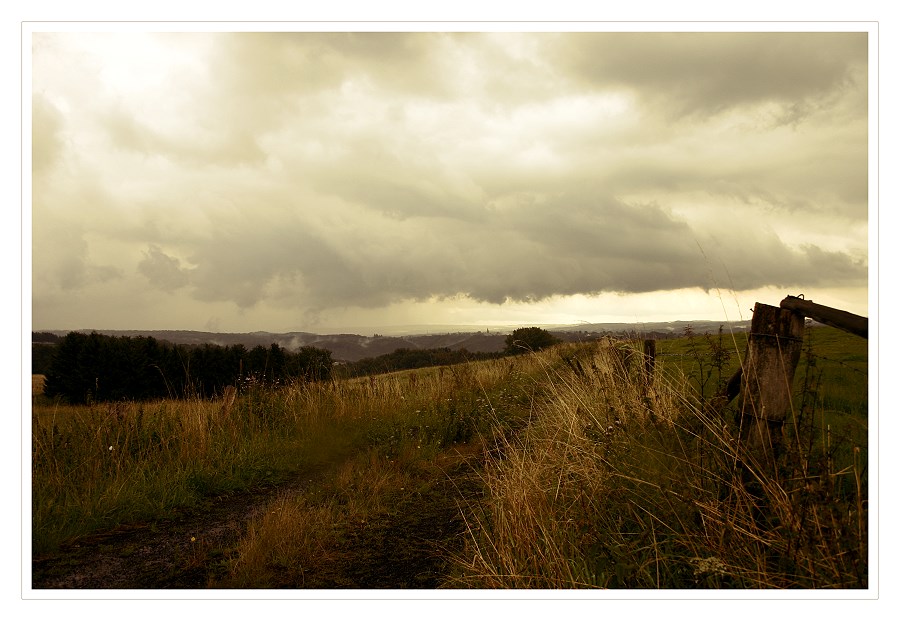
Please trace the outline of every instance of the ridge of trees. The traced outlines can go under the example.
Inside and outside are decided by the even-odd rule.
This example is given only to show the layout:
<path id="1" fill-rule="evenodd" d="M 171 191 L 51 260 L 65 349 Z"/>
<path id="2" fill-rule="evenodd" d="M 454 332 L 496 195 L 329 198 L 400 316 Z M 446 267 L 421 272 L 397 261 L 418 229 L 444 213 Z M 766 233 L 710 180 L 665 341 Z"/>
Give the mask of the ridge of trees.
<path id="1" fill-rule="evenodd" d="M 122 400 L 147 400 L 164 398 L 207 397 L 219 394 L 230 384 L 240 388 L 255 384 L 275 385 L 290 381 L 318 381 L 331 379 L 335 368 L 330 350 L 308 346 L 291 353 L 273 342 L 269 348 L 258 345 L 249 350 L 243 345 L 192 345 L 174 344 L 148 336 L 113 336 L 96 333 L 71 332 L 54 343 L 44 342 L 34 335 L 32 372 L 46 375 L 44 393 L 50 397 L 61 397 L 74 404 Z M 507 337 L 506 350 L 499 352 L 474 352 L 446 347 L 427 349 L 400 348 L 390 353 L 340 365 L 337 372 L 341 377 L 355 377 L 496 358 L 536 351 L 562 341 L 545 330 L 533 327 L 518 329 Z"/>
<path id="2" fill-rule="evenodd" d="M 32 332 L 32 343 L 39 343 L 54 344 L 58 343 L 62 341 L 63 337 L 51 332 Z"/>
<path id="3" fill-rule="evenodd" d="M 69 332 L 56 346 L 47 372 L 44 393 L 50 397 L 62 397 L 74 404 L 97 401 L 146 400 L 163 398 L 208 397 L 221 393 L 226 386 L 233 385 L 240 388 L 255 384 L 273 385 L 291 380 L 318 381 L 331 379 L 333 361 L 329 351 L 306 346 L 292 353 L 273 343 L 268 349 L 260 345 L 248 350 L 242 345 L 223 346 L 208 344 L 193 346 L 163 343 L 152 337 L 115 337 L 92 333 Z"/>

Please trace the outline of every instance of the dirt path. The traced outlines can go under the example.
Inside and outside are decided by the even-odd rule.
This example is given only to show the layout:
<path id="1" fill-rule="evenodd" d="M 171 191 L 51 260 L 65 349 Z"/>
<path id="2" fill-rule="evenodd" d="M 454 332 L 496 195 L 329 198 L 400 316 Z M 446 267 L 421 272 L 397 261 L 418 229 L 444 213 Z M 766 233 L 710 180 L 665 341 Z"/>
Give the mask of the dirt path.
<path id="1" fill-rule="evenodd" d="M 225 575 L 228 552 L 244 533 L 250 520 L 259 515 L 274 498 L 286 494 L 300 494 L 328 470 L 324 467 L 302 473 L 287 484 L 213 499 L 202 508 L 173 519 L 153 523 L 124 526 L 111 531 L 82 538 L 53 554 L 34 558 L 32 564 L 32 588 L 37 589 L 204 589 Z M 466 525 L 461 510 L 480 495 L 480 486 L 466 462 L 460 462 L 447 472 L 447 479 L 436 481 L 429 492 L 405 500 L 390 513 L 353 527 L 334 556 L 336 560 L 313 575 L 305 576 L 303 584 L 272 584 L 273 588 L 399 589 L 436 588 L 445 586 L 450 567 L 447 554 L 461 549 Z"/>
<path id="2" fill-rule="evenodd" d="M 208 563 L 215 560 L 216 550 L 224 551 L 237 542 L 248 522 L 259 514 L 277 493 L 300 493 L 310 481 L 322 473 L 318 470 L 302 473 L 289 483 L 278 487 L 272 486 L 212 499 L 199 508 L 171 519 L 150 523 L 124 525 L 111 531 L 80 538 L 52 554 L 35 557 L 32 563 L 32 588 L 37 589 L 110 589 L 205 588 L 217 570 Z M 203 549 L 197 549 L 196 541 L 207 542 Z"/>
<path id="3" fill-rule="evenodd" d="M 483 489 L 469 466 L 461 464 L 447 472 L 447 478 L 439 480 L 425 493 L 404 499 L 388 514 L 383 514 L 352 529 L 337 561 L 318 573 L 305 577 L 303 588 L 384 589 L 432 589 L 453 587 L 449 579 L 452 570 L 450 555 L 462 551 L 466 533 L 466 521 L 464 515 L 469 513 L 473 504 L 481 499 Z"/>

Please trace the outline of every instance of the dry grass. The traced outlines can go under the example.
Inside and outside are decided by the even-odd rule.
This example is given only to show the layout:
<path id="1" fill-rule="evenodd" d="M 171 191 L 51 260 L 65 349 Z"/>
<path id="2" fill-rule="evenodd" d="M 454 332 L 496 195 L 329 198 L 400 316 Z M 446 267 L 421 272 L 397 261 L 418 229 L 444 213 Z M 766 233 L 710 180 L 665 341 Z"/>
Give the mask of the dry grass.
<path id="1" fill-rule="evenodd" d="M 485 397 L 498 385 L 530 369 L 531 362 L 488 361 L 473 364 L 329 383 L 301 383 L 272 390 L 252 389 L 233 400 L 170 400 L 147 403 L 123 402 L 73 406 L 35 400 L 32 410 L 32 509 L 33 543 L 36 551 L 53 549 L 66 539 L 127 521 L 157 518 L 178 507 L 191 506 L 211 494 L 243 488 L 262 482 L 276 482 L 315 463 L 336 463 L 361 450 L 376 449 L 381 456 L 392 459 L 405 456 L 432 458 L 444 450 L 489 430 Z"/>
<path id="2" fill-rule="evenodd" d="M 866 448 L 830 426 L 838 414 L 818 411 L 815 398 L 789 424 L 790 457 L 774 473 L 758 467 L 733 436 L 732 417 L 709 410 L 683 375 L 659 373 L 651 385 L 626 353 L 634 343 L 566 345 L 520 357 L 321 384 L 304 384 L 240 395 L 233 403 L 197 401 L 81 406 L 35 405 L 33 420 L 33 519 L 36 548 L 54 546 L 66 538 L 133 519 L 145 519 L 224 489 L 239 489 L 260 481 L 276 481 L 311 464 L 328 464 L 328 476 L 303 493 L 280 497 L 253 521 L 241 543 L 230 553 L 220 587 L 302 586 L 344 559 L 343 538 L 379 516 L 389 515 L 414 487 L 425 495 L 459 447 L 485 446 L 476 454 L 486 497 L 461 508 L 468 522 L 465 551 L 455 554 L 454 587 L 493 588 L 864 588 L 867 584 L 867 495 Z"/>
<path id="3" fill-rule="evenodd" d="M 64 540 L 127 521 L 160 517 L 176 507 L 191 506 L 210 493 L 244 488 L 264 480 L 275 480 L 310 460 L 312 437 L 316 437 L 315 452 L 320 455 L 339 446 L 339 442 L 330 440 L 341 432 L 340 424 L 325 428 L 318 413 L 292 407 L 285 394 L 246 394 L 230 409 L 218 401 L 192 400 L 143 403 L 122 402 L 81 406 L 54 404 L 34 404 L 32 410 L 32 512 L 33 544 L 36 551 L 53 549 Z"/>
<path id="4" fill-rule="evenodd" d="M 378 455 L 376 451 L 369 451 L 338 468 L 334 475 L 304 493 L 294 493 L 283 495 L 268 505 L 259 517 L 252 521 L 228 562 L 227 574 L 213 585 L 218 588 L 276 588 L 282 586 L 306 588 L 312 575 L 317 582 L 330 571 L 330 567 L 339 563 L 344 555 L 338 541 L 348 531 L 387 510 L 386 503 L 411 485 L 410 474 L 393 461 Z"/>
<path id="5" fill-rule="evenodd" d="M 227 575 L 213 586 L 227 588 L 340 586 L 349 578 L 341 575 L 341 566 L 368 562 L 354 557 L 346 545 L 347 538 L 364 540 L 370 524 L 381 523 L 401 506 L 418 506 L 418 498 L 447 482 L 445 472 L 473 456 L 481 457 L 484 450 L 475 448 L 493 433 L 490 427 L 516 410 L 510 399 L 524 402 L 528 373 L 539 367 L 536 359 L 522 359 L 513 361 L 485 361 L 468 365 L 402 372 L 338 382 L 326 389 L 292 395 L 316 411 L 330 406 L 338 417 L 354 421 L 368 448 L 344 462 L 305 491 L 278 500 L 249 526 L 248 533 L 237 545 L 228 563 Z M 408 541 L 398 542 L 396 553 L 422 554 L 415 541 L 421 532 L 408 532 Z M 506 415 L 499 415 L 495 407 L 503 407 Z M 520 391 L 511 389 L 518 381 Z"/>
<path id="6" fill-rule="evenodd" d="M 592 350 L 559 350 L 567 364 L 546 367 L 550 399 L 538 408 L 532 425 L 494 457 L 485 470 L 484 481 L 490 492 L 490 504 L 470 526 L 469 548 L 459 559 L 461 585 L 479 588 L 861 588 L 866 586 L 866 486 L 859 448 L 851 453 L 856 459 L 829 470 L 814 467 L 826 454 L 805 451 L 802 437 L 792 439 L 798 458 L 786 461 L 776 474 L 760 469 L 731 435 L 726 420 L 685 395 L 683 380 L 669 382 L 658 377 L 651 387 L 636 367 L 628 370 L 615 349 L 596 347 Z"/>

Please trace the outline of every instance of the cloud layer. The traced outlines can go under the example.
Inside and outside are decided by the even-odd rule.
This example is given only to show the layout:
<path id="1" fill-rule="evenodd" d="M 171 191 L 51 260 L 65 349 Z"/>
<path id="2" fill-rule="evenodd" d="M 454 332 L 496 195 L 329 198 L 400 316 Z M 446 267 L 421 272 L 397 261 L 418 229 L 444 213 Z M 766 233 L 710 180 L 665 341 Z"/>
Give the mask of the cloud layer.
<path id="1" fill-rule="evenodd" d="M 415 301 L 466 299 L 491 305 L 606 292 L 635 293 L 723 287 L 740 290 L 768 287 L 866 287 L 867 274 L 868 179 L 867 40 L 865 33 L 173 33 L 138 35 L 43 33 L 33 35 L 33 276 L 35 322 L 50 328 L 65 320 L 65 308 L 89 307 L 92 294 L 146 323 L 153 307 L 171 317 L 230 313 L 260 322 L 263 308 L 312 315 L 348 308 L 375 309 Z"/>

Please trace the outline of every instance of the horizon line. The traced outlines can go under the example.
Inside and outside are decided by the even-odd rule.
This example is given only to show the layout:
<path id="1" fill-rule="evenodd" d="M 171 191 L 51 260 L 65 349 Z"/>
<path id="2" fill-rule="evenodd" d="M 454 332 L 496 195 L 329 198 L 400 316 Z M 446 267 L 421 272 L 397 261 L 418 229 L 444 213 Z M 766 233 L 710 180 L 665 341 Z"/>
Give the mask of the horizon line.
<path id="1" fill-rule="evenodd" d="M 582 327 L 601 326 L 617 326 L 704 323 L 736 324 L 749 323 L 750 318 L 735 320 L 704 319 L 641 321 L 604 321 L 569 323 L 547 323 L 525 322 L 486 325 L 472 324 L 398 324 L 386 326 L 350 326 L 343 328 L 327 328 L 323 331 L 316 331 L 309 329 L 286 329 L 278 331 L 268 330 L 233 331 L 209 329 L 185 328 L 100 328 L 96 327 L 64 328 L 32 328 L 31 332 L 88 332 L 92 331 L 121 332 L 191 332 L 215 334 L 283 334 L 301 333 L 321 335 L 355 334 L 360 336 L 359 332 L 374 333 L 384 336 L 380 333 L 401 330 L 425 329 L 456 330 L 471 332 L 514 329 L 521 327 L 540 327 L 545 329 L 562 328 L 570 329 Z"/>

